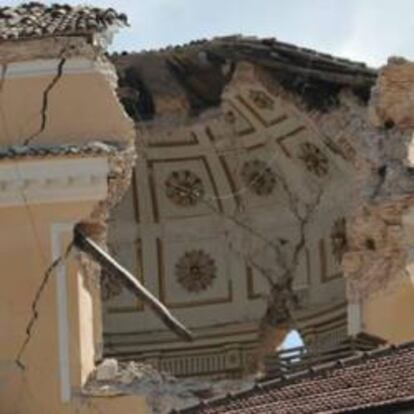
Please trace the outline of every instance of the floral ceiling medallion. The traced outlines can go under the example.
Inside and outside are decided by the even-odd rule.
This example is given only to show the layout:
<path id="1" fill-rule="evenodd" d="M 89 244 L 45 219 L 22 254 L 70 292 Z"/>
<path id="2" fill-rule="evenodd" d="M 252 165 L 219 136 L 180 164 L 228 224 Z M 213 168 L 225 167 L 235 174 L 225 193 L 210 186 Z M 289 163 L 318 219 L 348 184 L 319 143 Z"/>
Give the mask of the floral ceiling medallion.
<path id="1" fill-rule="evenodd" d="M 332 228 L 330 237 L 331 239 L 331 247 L 332 253 L 338 263 L 340 263 L 344 254 L 347 249 L 346 223 L 345 218 L 341 218 L 336 220 Z"/>
<path id="2" fill-rule="evenodd" d="M 212 285 L 215 278 L 217 269 L 214 260 L 206 253 L 202 250 L 190 250 L 185 253 L 178 261 L 175 267 L 175 273 L 178 283 L 186 290 L 193 293 L 198 293 L 205 290 Z"/>
<path id="3" fill-rule="evenodd" d="M 311 143 L 307 142 L 300 145 L 300 153 L 299 158 L 305 163 L 307 170 L 313 173 L 319 177 L 327 176 L 328 170 L 328 159 L 318 147 Z"/>
<path id="4" fill-rule="evenodd" d="M 270 195 L 273 191 L 276 184 L 276 177 L 274 172 L 268 165 L 265 161 L 259 160 L 254 160 L 246 161 L 243 166 L 241 172 L 242 179 L 245 185 L 253 192 L 257 195 L 262 196 Z"/>
<path id="5" fill-rule="evenodd" d="M 166 194 L 169 199 L 177 205 L 185 207 L 196 205 L 200 199 L 204 196 L 204 187 L 201 179 L 194 173 L 188 170 L 180 170 L 176 171 L 173 171 L 168 177 L 165 182 L 166 190 Z"/>
<path id="6" fill-rule="evenodd" d="M 253 89 L 249 91 L 249 97 L 255 104 L 258 108 L 263 109 L 268 109 L 270 110 L 274 108 L 274 100 L 271 98 L 264 92 L 260 90 L 253 90 Z"/>

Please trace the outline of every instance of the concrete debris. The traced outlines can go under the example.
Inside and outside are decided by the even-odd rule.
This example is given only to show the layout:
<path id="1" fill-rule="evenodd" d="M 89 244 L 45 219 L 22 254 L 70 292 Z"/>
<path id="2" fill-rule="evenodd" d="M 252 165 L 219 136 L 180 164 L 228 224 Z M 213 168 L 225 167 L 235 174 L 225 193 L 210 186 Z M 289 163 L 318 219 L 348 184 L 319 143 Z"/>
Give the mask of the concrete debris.
<path id="1" fill-rule="evenodd" d="M 250 389 L 254 384 L 254 377 L 249 377 L 242 380 L 222 380 L 216 381 L 198 378 L 177 379 L 167 373 L 156 370 L 150 365 L 137 362 L 119 363 L 116 373 L 113 377 L 116 360 L 105 360 L 91 375 L 82 391 L 84 395 L 89 396 L 141 395 L 145 395 L 152 414 L 166 414 L 175 408 L 183 408 L 194 404 L 205 398 L 212 398 L 232 392 Z M 104 379 L 100 377 L 102 373 L 112 378 Z"/>
<path id="2" fill-rule="evenodd" d="M 118 373 L 118 361 L 115 359 L 105 359 L 102 363 L 97 366 L 96 371 L 96 379 L 99 381 L 110 381 L 115 379 Z"/>

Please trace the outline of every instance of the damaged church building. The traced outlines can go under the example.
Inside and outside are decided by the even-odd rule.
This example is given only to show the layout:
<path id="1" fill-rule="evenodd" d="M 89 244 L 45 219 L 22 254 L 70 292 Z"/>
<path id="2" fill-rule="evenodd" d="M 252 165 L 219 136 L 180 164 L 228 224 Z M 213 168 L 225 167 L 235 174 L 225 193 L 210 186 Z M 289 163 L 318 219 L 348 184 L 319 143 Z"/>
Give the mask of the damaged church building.
<path id="1" fill-rule="evenodd" d="M 414 413 L 414 143 L 414 63 L 394 56 L 382 69 L 271 39 L 236 36 L 221 37 L 155 51 L 111 53 L 107 50 L 118 30 L 128 26 L 127 16 L 112 9 L 31 2 L 15 7 L 0 7 L 0 398 L 0 414 L 179 413 Z M 293 349 L 280 349 L 288 332 L 298 332 L 304 344 Z"/>

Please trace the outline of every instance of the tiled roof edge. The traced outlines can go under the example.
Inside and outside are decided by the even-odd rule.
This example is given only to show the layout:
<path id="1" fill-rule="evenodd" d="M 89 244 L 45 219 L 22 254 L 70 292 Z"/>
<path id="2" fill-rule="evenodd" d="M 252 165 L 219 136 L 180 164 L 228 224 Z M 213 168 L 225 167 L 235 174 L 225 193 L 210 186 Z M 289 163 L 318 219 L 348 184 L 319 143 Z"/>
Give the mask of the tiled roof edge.
<path id="1" fill-rule="evenodd" d="M 45 37 L 74 36 L 72 35 L 87 36 L 96 33 L 100 33 L 111 27 L 119 27 L 128 26 L 128 21 L 127 16 L 123 13 L 118 13 L 114 8 L 102 8 L 85 5 L 80 5 L 74 6 L 62 3 L 54 3 L 50 5 L 35 1 L 24 2 L 15 6 L 4 6 L 0 7 L 0 43 L 3 41 L 16 41 L 32 39 L 40 39 Z"/>
<path id="2" fill-rule="evenodd" d="M 254 46 L 254 45 L 267 47 L 276 51 L 278 48 L 293 52 L 301 53 L 310 59 L 324 59 L 332 63 L 351 67 L 372 76 L 376 76 L 377 69 L 369 67 L 366 63 L 352 60 L 345 58 L 336 56 L 309 48 L 297 46 L 286 42 L 279 41 L 275 38 L 263 38 L 239 35 L 215 37 L 209 39 L 201 39 L 188 42 L 183 44 L 154 49 L 127 52 L 127 51 L 113 53 L 111 57 L 115 59 L 119 57 L 130 55 L 161 54 L 179 53 L 181 51 L 192 50 L 196 51 L 198 48 L 201 51 L 205 49 L 223 46 L 237 45 Z"/>
<path id="3" fill-rule="evenodd" d="M 313 366 L 306 370 L 298 372 L 298 375 L 293 375 L 288 378 L 286 376 L 282 378 L 280 377 L 261 383 L 257 383 L 249 389 L 230 394 L 212 399 L 204 400 L 196 405 L 179 410 L 172 410 L 170 414 L 195 414 L 200 407 L 208 405 L 213 406 L 235 398 L 246 397 L 259 391 L 265 391 L 271 389 L 277 389 L 294 383 L 298 380 L 309 378 L 313 375 L 318 376 L 334 370 L 360 364 L 364 361 L 383 357 L 399 351 L 414 349 L 414 341 L 410 341 L 399 345 L 388 345 L 371 351 L 363 352 L 356 356 L 340 359 L 331 363 L 328 367 L 318 370 L 320 364 Z"/>
<path id="4" fill-rule="evenodd" d="M 379 402 L 374 405 L 372 403 L 362 404 L 356 408 L 352 408 L 342 409 L 332 412 L 331 414 L 345 414 L 372 413 L 374 412 L 380 414 L 377 410 L 381 409 L 386 406 L 388 410 L 390 405 L 394 406 L 397 405 L 403 405 L 410 404 L 409 408 L 413 409 L 414 400 L 414 396 L 410 397 L 397 399 L 392 399 L 386 400 Z M 385 412 L 381 410 L 380 413 L 382 414 Z M 386 412 L 391 412 L 390 410 Z"/>

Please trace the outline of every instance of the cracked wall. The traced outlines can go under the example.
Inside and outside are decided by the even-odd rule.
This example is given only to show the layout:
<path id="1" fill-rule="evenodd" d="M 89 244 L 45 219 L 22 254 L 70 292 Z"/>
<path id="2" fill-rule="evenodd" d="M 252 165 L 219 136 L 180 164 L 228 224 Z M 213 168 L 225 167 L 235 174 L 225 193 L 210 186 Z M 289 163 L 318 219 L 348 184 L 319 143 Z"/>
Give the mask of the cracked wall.
<path id="1" fill-rule="evenodd" d="M 2 73 L 0 96 L 1 111 L 0 144 L 4 147 L 12 146 L 22 157 L 1 159 L 0 207 L 3 232 L 0 238 L 2 263 L 6 263 L 0 321 L 2 332 L 9 332 L 1 342 L 0 363 L 0 412 L 30 413 L 59 412 L 63 413 L 116 412 L 145 412 L 145 401 L 137 395 L 104 400 L 84 395 L 82 389 L 89 375 L 102 355 L 101 301 L 100 294 L 100 269 L 88 258 L 74 249 L 63 259 L 65 250 L 72 240 L 74 226 L 80 222 L 85 232 L 104 246 L 106 239 L 106 228 L 110 210 L 120 199 L 128 186 L 135 155 L 133 143 L 135 132 L 132 124 L 119 102 L 116 94 L 117 78 L 112 66 L 96 47 L 92 47 L 84 38 L 59 38 L 12 43 L 3 42 L 0 49 L 0 62 Z M 94 150 L 88 154 L 81 149 L 91 142 Z"/>
<path id="2" fill-rule="evenodd" d="M 24 48 L 20 43 L 16 47 L 17 57 L 9 54 L 7 41 L 3 46 L 0 61 L 3 75 L 1 99 L 2 105 L 2 121 L 7 129 L 7 140 L 3 136 L 3 144 L 38 144 L 83 143 L 86 137 L 90 141 L 108 141 L 123 142 L 125 136 L 132 140 L 134 136 L 128 116 L 119 116 L 119 106 L 115 91 L 117 84 L 116 77 L 109 62 L 98 50 L 80 38 L 59 38 L 50 43 L 50 52 L 47 48 L 48 39 L 45 44 L 40 41 L 26 42 Z"/>
<path id="3" fill-rule="evenodd" d="M 68 223 L 79 220 L 90 213 L 95 203 L 85 201 L 81 203 L 65 203 L 31 206 L 29 216 L 27 206 L 1 208 L 1 219 L 4 232 L 1 241 L 1 261 L 8 264 L 3 269 L 4 275 L 2 292 L 1 327 L 8 335 L 1 340 L 1 372 L 0 405 L 3 412 L 41 413 L 47 410 L 54 412 L 62 412 L 61 397 L 61 368 L 62 355 L 59 355 L 59 336 L 57 332 L 59 321 L 58 300 L 56 296 L 58 275 L 56 271 L 51 275 L 40 296 L 36 308 L 37 317 L 26 337 L 26 327 L 32 315 L 31 304 L 42 282 L 45 271 L 53 260 L 51 240 L 51 223 Z M 70 370 L 72 374 L 73 387 L 81 389 L 82 377 L 91 365 L 87 355 L 94 352 L 90 342 L 82 338 L 91 330 L 86 316 L 91 314 L 79 300 L 87 298 L 82 287 L 84 279 L 78 272 L 77 254 L 72 254 L 64 266 L 67 271 L 68 293 L 67 299 L 70 315 Z M 72 226 L 68 225 L 66 231 L 59 235 L 57 249 L 63 253 L 72 238 Z M 81 320 L 84 325 L 82 331 L 78 328 Z M 17 357 L 21 365 L 20 369 L 15 363 Z M 65 412 L 71 412 L 68 406 Z M 27 340 L 25 347 L 20 347 Z M 80 314 L 83 309 L 86 313 Z"/>

